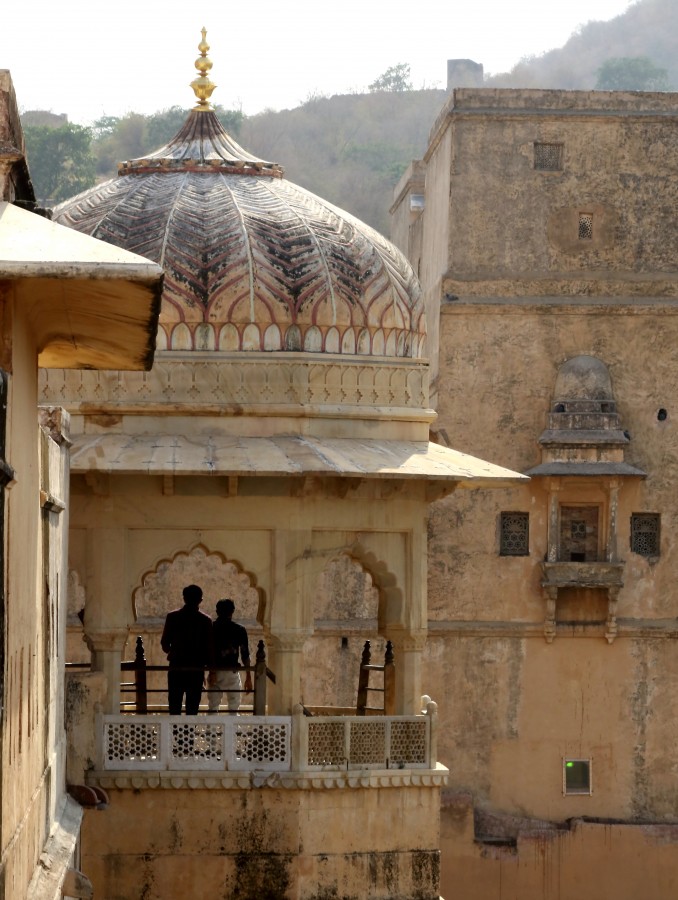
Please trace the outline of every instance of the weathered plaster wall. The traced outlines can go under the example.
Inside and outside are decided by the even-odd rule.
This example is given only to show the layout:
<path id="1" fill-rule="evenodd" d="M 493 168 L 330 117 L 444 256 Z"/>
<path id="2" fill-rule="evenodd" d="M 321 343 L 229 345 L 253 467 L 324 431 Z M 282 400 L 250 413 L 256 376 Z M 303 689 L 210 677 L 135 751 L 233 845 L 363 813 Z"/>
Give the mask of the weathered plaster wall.
<path id="1" fill-rule="evenodd" d="M 632 900 L 642 897 L 651 897 L 655 900 L 671 900 L 675 895 L 677 872 L 676 857 L 678 834 L 676 826 L 659 824 L 633 825 L 613 821 L 597 822 L 577 819 L 554 826 L 536 820 L 512 823 L 504 841 L 490 842 L 474 841 L 474 812 L 469 796 L 458 795 L 443 802 L 441 829 L 441 896 L 466 900 L 523 900 L 528 897 L 552 900 L 575 897 L 584 900 L 598 900 L 601 896 Z"/>
<path id="2" fill-rule="evenodd" d="M 461 494 L 435 504 L 429 523 L 429 610 L 431 619 L 427 689 L 441 704 L 440 760 L 450 767 L 452 784 L 472 790 L 481 804 L 543 817 L 567 818 L 573 815 L 670 818 L 676 814 L 673 772 L 678 765 L 674 735 L 676 572 L 673 549 L 676 513 L 670 479 L 677 473 L 672 398 L 678 376 L 670 361 L 678 334 L 678 321 L 671 307 L 649 307 L 629 313 L 607 307 L 539 309 L 450 305 L 444 308 L 440 422 L 458 445 L 523 471 L 539 461 L 538 437 L 544 427 L 558 365 L 575 354 L 591 353 L 608 363 L 622 421 L 632 437 L 626 458 L 650 473 L 646 480 L 625 480 L 620 491 L 618 553 L 626 563 L 618 608 L 621 635 L 610 647 L 603 638 L 604 597 L 596 624 L 571 626 L 547 646 L 540 631 L 545 611 L 540 563 L 546 552 L 547 497 L 538 480 L 509 491 Z M 504 509 L 530 512 L 530 557 L 498 556 L 498 515 Z M 662 515 L 662 545 L 659 559 L 648 559 L 630 552 L 630 516 L 636 511 L 655 511 Z M 562 756 L 594 757 L 594 794 L 590 797 L 562 797 Z M 591 619 L 591 591 L 570 598 L 558 611 L 559 620 Z M 479 413 L 469 417 L 467 397 L 455 388 L 458 383 L 470 385 Z M 656 420 L 660 406 L 670 411 L 666 421 Z M 444 685 L 459 685 L 452 696 Z M 595 500 L 597 487 L 585 489 Z"/>
<path id="3" fill-rule="evenodd" d="M 439 792 L 419 789 L 373 789 L 359 793 L 348 790 L 265 790 L 170 790 L 112 791 L 110 807 L 103 813 L 86 813 L 83 843 L 83 868 L 91 875 L 96 894 L 111 900 L 165 900 L 169 897 L 192 896 L 198 883 L 202 897 L 248 900 L 295 898 L 302 900 L 375 898 L 437 900 L 439 820 Z M 394 832 L 393 822 L 407 822 L 407 827 Z"/>
<path id="4" fill-rule="evenodd" d="M 546 426 L 559 366 L 582 353 L 601 359 L 609 369 L 621 424 L 631 437 L 624 459 L 647 472 L 648 478 L 620 481 L 616 552 L 624 564 L 618 603 L 618 636 L 611 645 L 604 638 L 608 593 L 580 588 L 559 592 L 555 641 L 548 645 L 543 636 L 545 609 L 541 564 L 547 552 L 548 486 L 542 478 L 509 490 L 481 493 L 461 492 L 433 505 L 429 518 L 429 633 L 424 676 L 425 690 L 440 703 L 439 759 L 450 768 L 450 786 L 471 793 L 477 812 L 540 817 L 555 823 L 582 816 L 611 817 L 628 823 L 661 822 L 667 826 L 582 826 L 549 838 L 519 841 L 518 851 L 473 844 L 473 812 L 444 810 L 442 895 L 459 897 L 642 896 L 672 897 L 678 877 L 672 828 L 676 820 L 676 593 L 676 416 L 678 316 L 674 214 L 678 192 L 678 135 L 673 94 L 456 90 L 434 127 L 428 152 L 421 275 L 425 297 L 441 298 L 437 432 L 451 445 L 522 472 L 542 462 L 538 438 Z M 499 557 L 499 516 L 502 511 L 529 512 L 529 557 Z M 661 553 L 648 559 L 630 551 L 630 518 L 639 511 L 661 515 Z M 563 796 L 563 756 L 592 758 L 593 794 Z M 570 499 L 600 504 L 604 521 L 611 504 L 608 482 L 592 478 L 559 483 Z M 535 143 L 560 144 L 563 168 L 549 172 L 535 167 Z M 592 214 L 592 238 L 579 239 L 579 214 Z M 446 234 L 445 253 L 427 238 Z"/>
<path id="5" fill-rule="evenodd" d="M 4 692 L 5 703 L 2 736 L 2 858 L 0 893 L 8 897 L 26 896 L 50 827 L 64 800 L 65 776 L 65 749 L 63 723 L 63 686 L 61 672 L 64 651 L 59 596 L 63 589 L 65 524 L 60 520 L 59 502 L 67 496 L 65 447 L 59 443 L 63 423 L 45 421 L 45 430 L 39 429 L 37 405 L 37 352 L 30 322 L 11 287 L 1 292 L 6 355 L 1 365 L 10 372 L 9 381 L 6 459 L 15 471 L 15 481 L 5 493 L 5 558 L 4 637 L 5 647 Z"/>

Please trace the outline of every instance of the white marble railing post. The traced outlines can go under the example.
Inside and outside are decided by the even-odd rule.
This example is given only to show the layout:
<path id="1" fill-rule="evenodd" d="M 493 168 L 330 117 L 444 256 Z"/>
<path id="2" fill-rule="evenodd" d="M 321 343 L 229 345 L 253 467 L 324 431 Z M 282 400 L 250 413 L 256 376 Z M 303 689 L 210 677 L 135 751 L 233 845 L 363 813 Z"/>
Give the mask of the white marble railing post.
<path id="1" fill-rule="evenodd" d="M 308 727 L 302 704 L 297 704 L 294 710 L 292 721 L 291 748 L 291 769 L 296 772 L 303 771 L 308 767 Z"/>

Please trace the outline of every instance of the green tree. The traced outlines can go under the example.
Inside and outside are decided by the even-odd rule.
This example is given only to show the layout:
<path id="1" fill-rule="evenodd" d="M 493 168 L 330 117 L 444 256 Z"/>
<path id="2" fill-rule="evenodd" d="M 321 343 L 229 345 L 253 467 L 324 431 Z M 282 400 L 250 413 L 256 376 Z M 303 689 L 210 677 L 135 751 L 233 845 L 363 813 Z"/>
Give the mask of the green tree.
<path id="1" fill-rule="evenodd" d="M 95 182 L 95 159 L 91 149 L 92 131 L 88 128 L 73 124 L 66 124 L 58 128 L 52 128 L 44 126 L 26 127 L 24 131 L 29 168 L 36 195 L 41 204 L 47 206 L 68 198 L 92 186 Z"/>
<path id="2" fill-rule="evenodd" d="M 401 63 L 389 68 L 372 83 L 369 86 L 369 91 L 374 92 L 383 91 L 398 92 L 411 91 L 413 88 L 410 78 L 410 65 L 405 63 Z"/>
<path id="3" fill-rule="evenodd" d="M 596 89 L 602 90 L 670 91 L 668 72 L 665 68 L 657 66 L 647 57 L 613 57 L 605 61 L 597 71 Z"/>

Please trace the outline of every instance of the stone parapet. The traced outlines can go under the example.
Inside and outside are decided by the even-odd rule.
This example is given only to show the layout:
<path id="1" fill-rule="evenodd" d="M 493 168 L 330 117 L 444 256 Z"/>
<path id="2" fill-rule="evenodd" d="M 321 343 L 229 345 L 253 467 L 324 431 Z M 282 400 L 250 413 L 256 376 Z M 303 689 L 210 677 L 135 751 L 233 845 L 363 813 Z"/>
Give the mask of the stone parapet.
<path id="1" fill-rule="evenodd" d="M 302 406 L 311 411 L 331 407 L 367 409 L 384 408 L 392 416 L 394 408 L 406 410 L 426 410 L 429 400 L 428 365 L 425 361 L 334 357 L 326 355 L 249 353 L 245 355 L 210 352 L 158 352 L 151 372 L 48 370 L 41 371 L 40 397 L 42 401 L 61 405 L 72 411 L 91 415 L 120 413 L 145 414 L 156 409 L 166 413 L 198 415 L 213 413 L 221 415 L 276 415 L 276 408 L 286 409 Z"/>

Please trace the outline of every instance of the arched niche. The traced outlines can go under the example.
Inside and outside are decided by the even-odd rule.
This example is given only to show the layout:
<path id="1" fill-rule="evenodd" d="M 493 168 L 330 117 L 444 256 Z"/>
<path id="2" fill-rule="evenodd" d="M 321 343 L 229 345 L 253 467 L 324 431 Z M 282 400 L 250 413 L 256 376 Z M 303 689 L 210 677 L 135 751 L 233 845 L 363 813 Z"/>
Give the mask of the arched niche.
<path id="1" fill-rule="evenodd" d="M 166 613 L 183 605 L 182 590 L 188 584 L 198 584 L 204 592 L 201 610 L 214 619 L 216 615 L 216 601 L 229 597 L 236 605 L 234 619 L 245 625 L 250 635 L 250 649 L 253 656 L 256 648 L 251 629 L 258 629 L 257 622 L 263 614 L 263 598 L 252 575 L 246 572 L 234 561 L 228 560 L 221 552 L 213 552 L 200 543 L 187 550 L 180 550 L 173 555 L 159 560 L 143 574 L 132 594 L 135 624 L 131 630 L 124 653 L 124 658 L 132 659 L 136 637 L 141 635 L 144 645 L 146 659 L 149 665 L 165 665 L 167 661 L 159 643 Z M 164 677 L 154 673 L 150 687 L 163 690 L 165 684 Z"/>
<path id="2" fill-rule="evenodd" d="M 305 644 L 302 680 L 302 692 L 304 703 L 315 708 L 330 707 L 347 710 L 356 706 L 360 663 L 365 641 L 370 640 L 374 663 L 383 663 L 385 640 L 377 634 L 380 593 L 369 571 L 349 553 L 345 552 L 328 560 L 316 581 L 313 600 L 314 637 Z"/>
<path id="3" fill-rule="evenodd" d="M 216 602 L 220 599 L 228 597 L 236 604 L 236 619 L 252 623 L 259 619 L 261 602 L 260 591 L 254 586 L 252 576 L 241 569 L 236 562 L 230 561 L 220 552 L 211 552 L 201 543 L 186 551 L 179 551 L 172 557 L 159 560 L 153 568 L 144 573 L 139 584 L 133 591 L 133 604 L 136 623 L 162 621 L 170 610 L 180 607 L 183 603 L 182 590 L 187 584 L 198 584 L 203 590 L 202 611 L 214 618 Z"/>
<path id="4" fill-rule="evenodd" d="M 371 575 L 360 563 L 348 554 L 342 554 L 329 562 L 319 577 L 314 597 L 313 608 L 314 623 L 333 620 L 363 620 L 372 622 L 372 627 L 376 628 L 378 616 L 379 593 L 373 582 Z"/>

